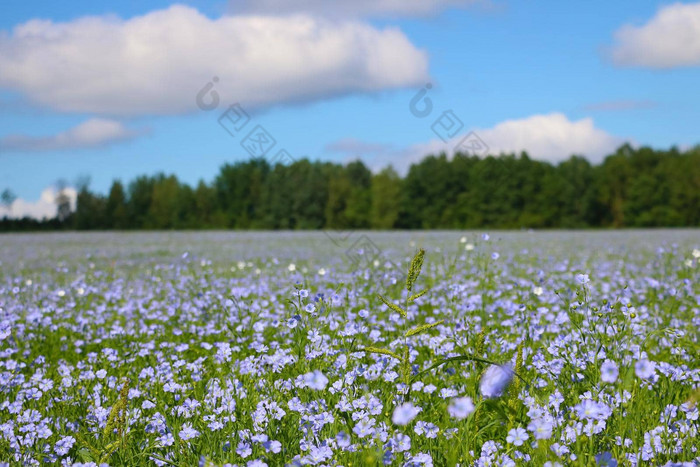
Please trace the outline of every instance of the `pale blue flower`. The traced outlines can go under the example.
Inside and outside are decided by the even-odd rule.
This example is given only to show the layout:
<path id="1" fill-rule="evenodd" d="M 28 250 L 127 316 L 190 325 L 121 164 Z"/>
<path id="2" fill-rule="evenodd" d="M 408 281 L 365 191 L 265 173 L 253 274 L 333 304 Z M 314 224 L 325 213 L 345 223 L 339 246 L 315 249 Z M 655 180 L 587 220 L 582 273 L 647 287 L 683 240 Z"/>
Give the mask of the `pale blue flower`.
<path id="1" fill-rule="evenodd" d="M 411 402 L 407 402 L 395 408 L 392 417 L 392 421 L 395 425 L 404 426 L 410 423 L 418 414 L 421 410 L 421 408 L 414 406 Z"/>
<path id="2" fill-rule="evenodd" d="M 193 429 L 192 425 L 186 422 L 182 427 L 179 433 L 179 437 L 183 440 L 188 440 L 196 438 L 200 435 L 199 431 Z"/>
<path id="3" fill-rule="evenodd" d="M 652 377 L 655 373 L 655 363 L 646 359 L 639 359 L 635 364 L 635 373 L 639 378 L 644 379 L 648 379 Z"/>
<path id="4" fill-rule="evenodd" d="M 486 369 L 481 379 L 480 386 L 480 390 L 483 397 L 488 398 L 500 397 L 512 379 L 514 374 L 510 363 L 503 365 L 492 365 Z"/>
<path id="5" fill-rule="evenodd" d="M 507 442 L 515 446 L 519 446 L 523 445 L 525 441 L 529 438 L 529 436 L 526 430 L 520 427 L 509 430 L 506 440 Z"/>
<path id="6" fill-rule="evenodd" d="M 448 407 L 448 412 L 451 417 L 460 420 L 467 418 L 474 410 L 475 408 L 471 398 L 467 397 L 461 397 L 452 399 Z"/>
<path id="7" fill-rule="evenodd" d="M 576 282 L 578 282 L 580 284 L 584 285 L 590 282 L 590 279 L 588 274 L 576 274 Z"/>
<path id="8" fill-rule="evenodd" d="M 608 359 L 603 362 L 600 369 L 601 373 L 601 381 L 608 383 L 613 383 L 617 380 L 619 372 L 617 364 L 613 361 Z"/>
<path id="9" fill-rule="evenodd" d="M 315 390 L 324 390 L 329 381 L 328 379 L 320 370 L 313 370 L 315 371 L 305 374 L 303 378 L 306 385 L 308 387 Z"/>

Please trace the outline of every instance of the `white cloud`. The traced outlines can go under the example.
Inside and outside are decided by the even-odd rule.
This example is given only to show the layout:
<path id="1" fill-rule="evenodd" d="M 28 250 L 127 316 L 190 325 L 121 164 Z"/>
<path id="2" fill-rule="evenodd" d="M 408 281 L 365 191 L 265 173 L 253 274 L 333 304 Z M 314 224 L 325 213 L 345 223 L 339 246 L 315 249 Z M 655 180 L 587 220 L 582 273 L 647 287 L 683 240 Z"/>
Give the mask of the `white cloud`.
<path id="1" fill-rule="evenodd" d="M 637 66 L 653 68 L 667 68 L 700 65 L 700 3 L 683 4 L 678 2 L 661 8 L 654 17 L 642 26 L 625 25 L 616 31 L 615 36 L 616 42 L 609 54 L 615 64 L 623 66 Z"/>
<path id="2" fill-rule="evenodd" d="M 577 121 L 570 121 L 564 114 L 558 113 L 535 115 L 522 119 L 508 120 L 489 128 L 463 131 L 446 142 L 437 138 L 427 142 L 416 144 L 401 150 L 390 149 L 365 155 L 365 161 L 375 170 L 390 164 L 403 174 L 412 163 L 418 162 L 429 154 L 437 154 L 444 152 L 451 156 L 463 140 L 473 131 L 489 149 L 476 155 L 492 155 L 516 153 L 526 150 L 531 158 L 555 163 L 567 159 L 573 154 L 585 156 L 593 162 L 598 162 L 626 141 L 622 138 L 616 137 L 595 126 L 592 118 L 584 118 Z"/>
<path id="3" fill-rule="evenodd" d="M 55 187 L 48 187 L 42 191 L 40 199 L 36 201 L 29 201 L 19 198 L 16 199 L 9 208 L 4 205 L 0 204 L 0 217 L 18 218 L 29 217 L 39 219 L 56 217 L 57 211 L 56 199 L 58 192 Z M 77 192 L 73 187 L 65 187 L 64 192 L 70 200 L 71 210 L 76 210 Z"/>
<path id="4" fill-rule="evenodd" d="M 435 14 L 448 8 L 462 8 L 477 4 L 485 5 L 489 4 L 490 0 L 331 0 L 231 0 L 229 3 L 233 12 L 249 12 L 271 14 L 303 13 L 342 18 L 353 17 L 420 16 Z"/>
<path id="5" fill-rule="evenodd" d="M 126 20 L 113 17 L 87 17 L 64 23 L 41 20 L 31 20 L 0 36 L 0 87 L 21 92 L 34 102 L 60 111 L 112 115 L 174 114 L 197 111 L 195 95 L 216 76 L 219 80 L 212 89 L 220 96 L 221 112 L 229 103 L 240 102 L 246 110 L 283 103 L 309 101 L 355 92 L 370 92 L 416 85 L 428 79 L 427 53 L 416 48 L 397 27 L 379 28 L 357 21 L 334 21 L 301 15 L 285 17 L 261 16 L 228 16 L 212 19 L 187 6 L 175 6 Z"/>
<path id="6" fill-rule="evenodd" d="M 624 143 L 625 139 L 614 136 L 595 126 L 592 118 L 584 118 L 577 121 L 571 121 L 563 113 L 555 113 L 535 115 L 522 119 L 504 121 L 493 127 L 478 131 L 479 136 L 485 141 L 493 154 L 517 152 L 524 150 L 528 152 L 533 158 L 555 162 L 566 159 L 573 154 L 582 155 L 595 162 L 601 161 L 604 156 L 613 152 L 620 145 Z"/>
<path id="7" fill-rule="evenodd" d="M 41 137 L 37 136 L 17 135 L 9 135 L 0 139 L 0 151 L 5 152 L 14 151 L 27 152 L 57 150 L 80 149 L 103 146 L 132 139 L 145 132 L 141 130 L 134 130 L 126 128 L 122 123 L 112 120 L 97 118 L 92 118 L 66 131 L 54 135 Z"/>

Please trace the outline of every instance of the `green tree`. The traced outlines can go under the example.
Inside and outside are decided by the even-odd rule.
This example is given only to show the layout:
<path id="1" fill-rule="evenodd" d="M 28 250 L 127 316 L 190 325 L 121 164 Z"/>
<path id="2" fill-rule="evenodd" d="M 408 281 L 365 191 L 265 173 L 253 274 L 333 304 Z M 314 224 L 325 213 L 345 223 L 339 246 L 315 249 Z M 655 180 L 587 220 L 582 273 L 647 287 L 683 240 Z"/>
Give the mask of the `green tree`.
<path id="1" fill-rule="evenodd" d="M 125 190 L 121 182 L 115 179 L 112 184 L 106 201 L 105 212 L 105 228 L 118 229 L 125 229 L 128 225 L 127 206 Z"/>
<path id="2" fill-rule="evenodd" d="M 371 182 L 371 197 L 370 226 L 374 229 L 390 229 L 395 226 L 399 215 L 400 206 L 401 184 L 401 179 L 392 167 L 388 167 L 372 177 Z"/>
<path id="3" fill-rule="evenodd" d="M 238 162 L 232 165 L 228 164 L 223 166 L 215 180 L 214 184 L 217 195 L 217 200 L 222 211 L 227 220 L 227 226 L 242 229 L 254 227 L 262 221 L 264 214 L 262 207 L 263 195 L 263 190 L 270 167 L 265 159 L 253 159 L 245 162 Z"/>
<path id="4" fill-rule="evenodd" d="M 161 174 L 157 176 L 153 185 L 151 201 L 148 211 L 148 219 L 145 226 L 152 229 L 173 229 L 178 227 L 180 215 L 178 203 L 179 185 L 177 178 L 172 175 L 167 177 Z"/>
<path id="5" fill-rule="evenodd" d="M 77 202 L 76 211 L 73 218 L 73 224 L 76 229 L 81 230 L 94 230 L 104 228 L 105 222 L 105 211 L 106 201 L 104 197 L 91 192 L 87 183 L 80 185 L 77 197 Z"/>
<path id="6" fill-rule="evenodd" d="M 219 225 L 215 219 L 216 205 L 216 194 L 213 188 L 209 186 L 202 180 L 200 180 L 194 192 L 194 204 L 195 226 L 197 228 L 209 228 L 222 227 L 225 225 Z"/>
<path id="7" fill-rule="evenodd" d="M 155 181 L 154 177 L 140 176 L 129 184 L 129 193 L 127 206 L 128 222 L 129 228 L 140 229 L 147 228 L 149 214 Z"/>
<path id="8" fill-rule="evenodd" d="M 78 229 L 123 228 L 143 229 L 226 228 L 250 229 L 473 228 L 542 228 L 700 226 L 700 146 L 684 151 L 673 148 L 666 150 L 624 145 L 595 166 L 582 156 L 573 156 L 557 164 L 534 159 L 526 152 L 480 158 L 466 154 L 429 155 L 411 166 L 403 179 L 391 167 L 374 174 L 360 161 L 341 164 L 303 159 L 288 165 L 271 165 L 261 158 L 223 165 L 212 183 L 199 182 L 195 188 L 181 182 L 173 175 L 142 176 L 133 180 L 126 191 L 120 181 L 114 181 L 106 197 L 90 191 L 88 178 L 78 182 L 78 205 L 75 213 L 70 213 L 65 196 L 61 198 L 62 216 L 52 220 L 1 220 L 0 229 L 51 229 L 73 227 Z M 12 197 L 6 193 L 1 197 L 7 205 Z"/>

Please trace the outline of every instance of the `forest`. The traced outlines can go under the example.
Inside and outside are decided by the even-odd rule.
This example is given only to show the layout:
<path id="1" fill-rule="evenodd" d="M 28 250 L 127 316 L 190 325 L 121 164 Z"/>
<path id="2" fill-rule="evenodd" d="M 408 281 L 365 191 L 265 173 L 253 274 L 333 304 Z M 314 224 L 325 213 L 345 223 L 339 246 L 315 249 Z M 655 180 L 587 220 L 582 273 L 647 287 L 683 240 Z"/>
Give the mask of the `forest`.
<path id="1" fill-rule="evenodd" d="M 263 159 L 253 159 L 223 165 L 211 183 L 202 181 L 193 187 L 168 174 L 143 175 L 125 184 L 116 179 L 106 195 L 91 191 L 87 182 L 80 184 L 75 211 L 57 210 L 61 216 L 45 220 L 3 218 L 0 222 L 0 231 L 36 230 L 232 229 L 369 229 L 570 228 L 673 227 L 700 225 L 700 145 L 684 151 L 674 148 L 663 150 L 625 145 L 596 165 L 578 155 L 556 164 L 533 159 L 526 153 L 481 158 L 465 154 L 428 156 L 411 166 L 403 178 L 391 166 L 374 174 L 361 160 L 343 164 L 304 160 L 274 166 Z"/>

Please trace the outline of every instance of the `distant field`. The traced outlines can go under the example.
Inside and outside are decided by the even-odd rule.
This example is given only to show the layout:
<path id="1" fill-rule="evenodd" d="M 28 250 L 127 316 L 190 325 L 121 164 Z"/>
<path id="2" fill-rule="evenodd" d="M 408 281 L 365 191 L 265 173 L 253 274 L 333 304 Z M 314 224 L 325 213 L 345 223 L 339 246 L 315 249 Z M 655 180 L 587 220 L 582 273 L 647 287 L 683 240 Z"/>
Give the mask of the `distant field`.
<path id="1" fill-rule="evenodd" d="M 0 234 L 0 462 L 135 465 L 450 465 L 696 465 L 700 460 L 698 406 L 700 379 L 700 230 L 510 232 L 203 232 Z"/>

